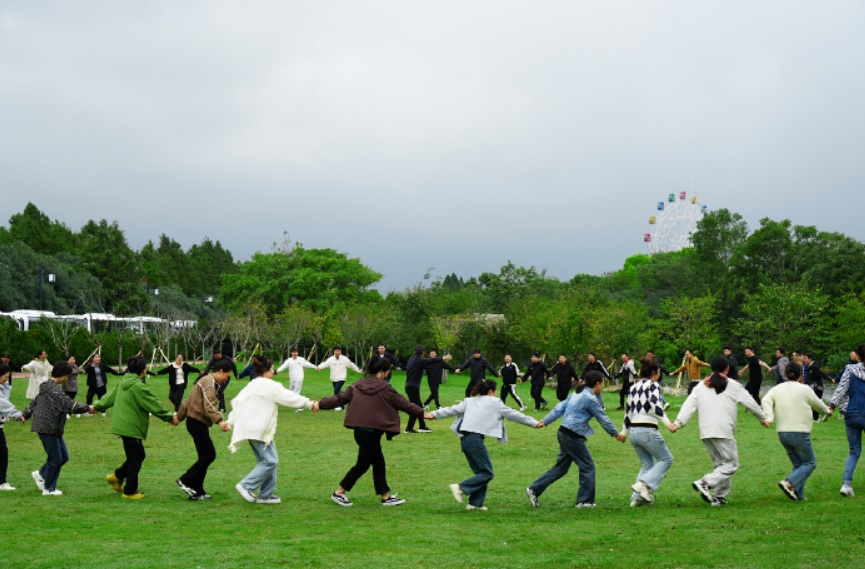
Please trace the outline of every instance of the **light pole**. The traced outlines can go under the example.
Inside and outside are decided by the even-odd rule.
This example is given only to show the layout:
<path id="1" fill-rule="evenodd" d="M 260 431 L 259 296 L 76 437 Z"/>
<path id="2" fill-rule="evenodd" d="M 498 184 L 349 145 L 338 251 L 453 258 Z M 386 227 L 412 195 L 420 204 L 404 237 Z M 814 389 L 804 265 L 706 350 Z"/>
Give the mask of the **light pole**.
<path id="1" fill-rule="evenodd" d="M 40 268 L 39 289 L 39 311 L 43 310 L 43 283 L 45 274 L 44 269 Z M 54 283 L 56 279 L 56 275 L 53 273 L 47 273 L 49 283 Z"/>

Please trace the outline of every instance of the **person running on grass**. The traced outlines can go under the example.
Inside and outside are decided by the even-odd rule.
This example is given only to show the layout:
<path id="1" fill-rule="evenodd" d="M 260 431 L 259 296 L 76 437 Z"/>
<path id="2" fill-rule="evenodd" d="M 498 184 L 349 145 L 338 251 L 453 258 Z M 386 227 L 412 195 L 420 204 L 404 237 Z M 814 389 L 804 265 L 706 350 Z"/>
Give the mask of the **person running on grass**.
<path id="1" fill-rule="evenodd" d="M 332 383 L 334 395 L 340 394 L 343 388 L 347 378 L 347 369 L 351 369 L 358 373 L 362 373 L 361 369 L 349 359 L 343 355 L 340 347 L 333 348 L 333 355 L 317 366 L 318 370 L 330 368 L 330 380 Z M 334 409 L 337 411 L 343 411 L 341 406 Z"/>
<path id="2" fill-rule="evenodd" d="M 731 488 L 733 476 L 739 468 L 738 448 L 735 438 L 738 415 L 738 405 L 740 404 L 753 414 L 766 428 L 770 426 L 761 408 L 738 381 L 731 381 L 727 379 L 728 362 L 725 356 L 714 356 L 711 362 L 712 375 L 697 384 L 682 406 L 675 422 L 677 429 L 685 426 L 696 411 L 699 416 L 699 431 L 700 437 L 714 464 L 714 470 L 692 483 L 693 488 L 701 495 L 702 499 L 713 506 L 724 506 Z"/>
<path id="3" fill-rule="evenodd" d="M 846 433 L 849 447 L 849 454 L 845 463 L 842 486 L 840 490 L 841 495 L 847 497 L 854 497 L 854 492 L 852 484 L 853 476 L 861 454 L 862 442 L 862 434 L 865 429 L 865 363 L 865 344 L 860 344 L 856 351 L 856 362 L 846 366 L 843 372 L 839 383 L 830 403 L 830 408 L 833 413 L 837 407 L 844 417 Z"/>
<path id="4" fill-rule="evenodd" d="M 583 377 L 583 385 L 578 387 L 579 391 L 557 405 L 544 417 L 539 425 L 547 426 L 562 416 L 562 423 L 557 434 L 560 450 L 555 465 L 546 472 L 525 490 L 533 507 L 539 507 L 539 498 L 550 485 L 566 475 L 572 463 L 579 467 L 579 487 L 575 504 L 577 508 L 590 508 L 595 506 L 596 492 L 596 481 L 595 464 L 586 443 L 587 437 L 595 433 L 588 423 L 593 417 L 599 422 L 606 432 L 623 444 L 627 438 L 619 432 L 603 410 L 596 396 L 603 388 L 603 375 L 596 371 L 590 371 Z"/>
<path id="5" fill-rule="evenodd" d="M 210 426 L 218 425 L 224 433 L 230 429 L 219 409 L 218 393 L 221 385 L 229 380 L 232 370 L 230 362 L 218 361 L 212 367 L 209 374 L 199 379 L 194 385 L 189 397 L 179 405 L 176 416 L 177 422 L 186 419 L 187 430 L 193 440 L 197 454 L 197 460 L 181 477 L 176 480 L 176 484 L 187 494 L 190 500 L 196 501 L 205 500 L 211 497 L 204 488 L 204 482 L 209 466 L 216 460 L 216 451 L 209 433 Z"/>
<path id="6" fill-rule="evenodd" d="M 762 399 L 762 408 L 768 423 L 777 420 L 777 431 L 779 439 L 793 465 L 793 471 L 778 484 L 782 491 L 792 500 L 804 500 L 804 489 L 806 481 L 816 467 L 816 459 L 810 436 L 814 423 L 812 411 L 829 414 L 829 409 L 815 393 L 811 387 L 804 385 L 800 365 L 789 363 L 785 373 L 788 382 L 773 387 Z"/>
<path id="7" fill-rule="evenodd" d="M 525 411 L 527 408 L 516 392 L 516 385 L 518 381 L 522 384 L 522 380 L 519 377 L 520 373 L 517 365 L 513 362 L 511 354 L 505 354 L 504 359 L 505 363 L 499 371 L 498 375 L 502 378 L 502 384 L 501 399 L 505 404 L 509 394 L 517 403 L 520 411 Z"/>
<path id="8" fill-rule="evenodd" d="M 455 374 L 460 374 L 465 369 L 470 369 L 470 379 L 465 389 L 465 398 L 470 397 L 475 385 L 480 382 L 485 380 L 485 374 L 488 369 L 493 375 L 497 375 L 496 371 L 486 358 L 483 357 L 480 349 L 474 349 L 471 357 L 467 359 L 464 363 L 455 370 Z"/>
<path id="9" fill-rule="evenodd" d="M 423 371 L 431 365 L 451 360 L 451 356 L 447 355 L 442 358 L 423 358 L 424 350 L 422 345 L 416 346 L 414 355 L 410 357 L 406 364 L 406 372 L 405 391 L 409 401 L 420 407 L 424 407 L 420 394 L 420 388 L 423 377 Z M 418 418 L 419 426 L 419 430 L 415 432 L 414 428 L 416 417 L 411 417 L 407 425 L 405 432 L 407 434 L 428 433 L 433 432 L 426 425 L 423 417 Z"/>
<path id="10" fill-rule="evenodd" d="M 508 442 L 504 418 L 534 428 L 540 428 L 544 425 L 535 419 L 508 407 L 497 395 L 497 383 L 492 380 L 485 380 L 475 384 L 471 397 L 453 406 L 443 408 L 426 414 L 427 418 L 432 420 L 452 416 L 458 416 L 451 426 L 451 430 L 460 437 L 461 448 L 474 475 L 459 483 L 450 484 L 450 488 L 456 501 L 462 503 L 465 495 L 470 496 L 466 510 L 488 510 L 484 504 L 489 482 L 494 478 L 494 472 L 488 450 L 484 442 L 486 436 L 494 437 L 501 443 Z"/>
<path id="11" fill-rule="evenodd" d="M 47 456 L 46 463 L 38 470 L 31 473 L 38 489 L 42 491 L 43 496 L 59 496 L 64 493 L 56 488 L 62 466 L 70 459 L 63 435 L 67 416 L 73 413 L 93 413 L 92 407 L 85 404 L 72 401 L 62 390 L 62 386 L 72 372 L 72 367 L 67 361 L 57 361 L 51 371 L 52 380 L 39 384 L 37 393 L 28 407 L 21 413 L 21 423 L 33 417 L 31 431 L 38 434 Z"/>
<path id="12" fill-rule="evenodd" d="M 661 376 L 660 366 L 655 359 L 647 357 L 641 360 L 640 378 L 630 389 L 622 434 L 626 435 L 630 434 L 630 440 L 642 466 L 632 487 L 633 492 L 630 505 L 634 507 L 654 503 L 654 494 L 673 463 L 673 457 L 658 428 L 659 421 L 663 422 L 671 431 L 675 433 L 675 428 L 666 414 L 659 384 Z"/>
<path id="13" fill-rule="evenodd" d="M 431 393 L 424 403 L 424 409 L 428 409 L 429 404 L 434 401 L 437 409 L 441 408 L 441 404 L 439 394 L 439 390 L 442 383 L 444 369 L 451 371 L 456 370 L 446 361 L 442 360 L 440 361 L 436 360 L 437 354 L 437 350 L 430 350 L 430 358 L 437 361 L 426 366 L 427 376 L 427 383 Z"/>
<path id="14" fill-rule="evenodd" d="M 542 395 L 546 380 L 549 374 L 549 370 L 543 361 L 540 360 L 540 355 L 537 351 L 531 354 L 530 362 L 531 362 L 522 378 L 524 382 L 530 378 L 531 384 L 531 389 L 530 393 L 535 403 L 535 411 L 545 409 L 548 403 Z"/>
<path id="15" fill-rule="evenodd" d="M 231 402 L 231 411 L 226 422 L 233 431 L 229 448 L 233 454 L 241 442 L 248 441 L 257 461 L 255 468 L 243 479 L 235 485 L 236 490 L 247 502 L 262 504 L 279 504 L 282 500 L 274 494 L 277 482 L 277 472 L 279 460 L 274 439 L 277 427 L 278 407 L 282 405 L 293 409 L 304 408 L 317 412 L 319 408 L 316 402 L 293 392 L 274 380 L 275 371 L 271 359 L 261 356 L 252 356 L 257 377 L 249 382 Z"/>
<path id="16" fill-rule="evenodd" d="M 150 415 L 176 426 L 177 422 L 173 412 L 164 408 L 159 399 L 143 381 L 147 373 L 145 357 L 135 356 L 127 361 L 127 374 L 92 407 L 103 412 L 109 408 L 115 408 L 111 418 L 110 432 L 121 438 L 126 459 L 123 464 L 105 477 L 106 482 L 125 499 L 144 499 L 144 494 L 139 491 L 139 474 L 146 456 L 144 444 L 148 434 Z"/>
<path id="17" fill-rule="evenodd" d="M 567 359 L 566 354 L 559 354 L 557 363 L 551 368 L 550 373 L 557 378 L 557 397 L 560 402 L 567 398 L 571 388 L 576 385 L 577 377 L 577 373 L 575 369 Z"/>
<path id="18" fill-rule="evenodd" d="M 385 379 L 391 370 L 392 364 L 386 359 L 375 357 L 370 360 L 366 376 L 355 382 L 344 391 L 319 401 L 320 408 L 327 409 L 349 405 L 344 422 L 345 427 L 352 430 L 358 449 L 357 462 L 344 476 L 335 492 L 331 495 L 331 499 L 340 506 L 349 507 L 353 505 L 348 495 L 358 481 L 371 467 L 373 471 L 374 492 L 381 497 L 381 506 L 398 506 L 404 504 L 405 500 L 392 493 L 387 481 L 386 464 L 381 445 L 382 435 L 390 440 L 400 432 L 400 410 L 416 418 L 424 417 L 423 409 L 398 393 Z"/>

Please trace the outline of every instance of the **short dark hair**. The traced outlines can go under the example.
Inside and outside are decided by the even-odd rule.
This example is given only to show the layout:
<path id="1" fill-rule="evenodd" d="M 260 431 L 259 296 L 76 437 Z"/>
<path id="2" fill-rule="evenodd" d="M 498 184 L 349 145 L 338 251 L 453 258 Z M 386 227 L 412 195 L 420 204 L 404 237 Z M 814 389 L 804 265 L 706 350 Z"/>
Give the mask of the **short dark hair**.
<path id="1" fill-rule="evenodd" d="M 783 347 L 779 347 L 775 349 L 783 355 L 787 354 L 786 353 L 784 348 Z"/>
<path id="2" fill-rule="evenodd" d="M 64 360 L 60 360 L 55 362 L 51 373 L 52 377 L 56 378 L 70 375 L 73 371 L 71 364 Z"/>
<path id="3" fill-rule="evenodd" d="M 480 354 L 481 352 L 481 350 L 479 349 L 474 349 L 472 353 L 475 354 Z"/>
<path id="4" fill-rule="evenodd" d="M 232 363 L 224 359 L 217 362 L 215 362 L 211 368 L 211 371 L 222 372 L 228 372 L 232 370 Z"/>
<path id="5" fill-rule="evenodd" d="M 142 356 L 132 356 L 127 362 L 127 370 L 128 372 L 136 375 L 140 375 L 142 371 L 146 370 L 146 359 Z"/>
<path id="6" fill-rule="evenodd" d="M 540 358 L 541 357 L 539 352 L 535 351 L 533 352 L 532 352 L 531 356 L 534 357 Z"/>

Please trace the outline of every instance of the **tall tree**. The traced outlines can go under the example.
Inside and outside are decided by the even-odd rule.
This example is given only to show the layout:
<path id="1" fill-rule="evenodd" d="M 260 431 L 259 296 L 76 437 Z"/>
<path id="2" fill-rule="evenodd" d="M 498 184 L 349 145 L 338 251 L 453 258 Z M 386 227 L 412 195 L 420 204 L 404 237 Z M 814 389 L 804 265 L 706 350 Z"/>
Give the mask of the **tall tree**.
<path id="1" fill-rule="evenodd" d="M 128 245 L 124 234 L 116 222 L 109 223 L 104 219 L 97 222 L 91 220 L 81 229 L 80 266 L 98 278 L 101 283 L 105 294 L 104 303 L 108 312 L 129 313 L 137 312 L 144 304 L 146 291 L 142 283 L 136 255 Z"/>

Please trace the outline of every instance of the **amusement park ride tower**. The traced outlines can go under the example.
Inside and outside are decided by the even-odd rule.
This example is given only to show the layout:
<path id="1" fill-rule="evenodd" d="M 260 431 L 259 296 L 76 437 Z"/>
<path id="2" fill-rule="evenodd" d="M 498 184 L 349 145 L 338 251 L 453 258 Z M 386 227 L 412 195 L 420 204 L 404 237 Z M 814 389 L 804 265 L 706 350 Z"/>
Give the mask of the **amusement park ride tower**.
<path id="1" fill-rule="evenodd" d="M 693 194 L 689 199 L 686 191 L 678 193 L 678 201 L 676 194 L 670 193 L 666 202 L 662 201 L 657 203 L 658 213 L 649 217 L 649 222 L 652 227 L 652 231 L 643 235 L 650 254 L 676 251 L 691 245 L 691 235 L 696 231 L 698 222 L 707 211 L 707 206 L 699 204 L 697 196 Z"/>

